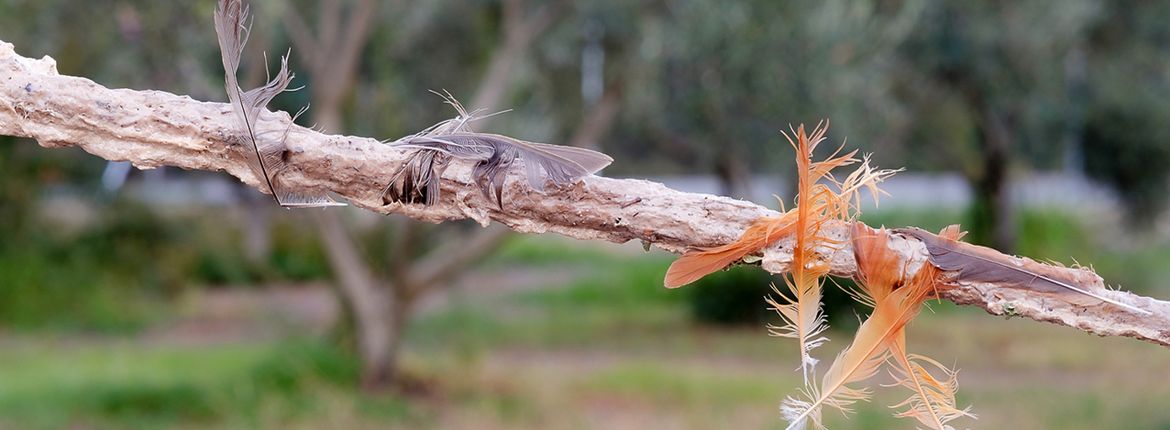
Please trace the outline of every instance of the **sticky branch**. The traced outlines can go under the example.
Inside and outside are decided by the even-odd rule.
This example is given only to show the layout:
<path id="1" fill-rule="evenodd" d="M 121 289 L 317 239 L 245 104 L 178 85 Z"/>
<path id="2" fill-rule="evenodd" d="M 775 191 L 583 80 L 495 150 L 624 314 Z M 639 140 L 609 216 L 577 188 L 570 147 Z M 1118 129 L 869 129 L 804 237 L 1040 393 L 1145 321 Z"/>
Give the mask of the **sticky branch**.
<path id="1" fill-rule="evenodd" d="M 676 254 L 693 248 L 719 246 L 735 240 L 755 219 L 779 214 L 756 204 L 717 196 L 676 191 L 657 183 L 639 180 L 590 177 L 580 183 L 547 190 L 544 195 L 532 190 L 522 176 L 523 169 L 515 168 L 506 181 L 504 209 L 484 198 L 471 178 L 472 165 L 456 162 L 443 174 L 441 199 L 433 205 L 383 205 L 382 193 L 389 179 L 410 154 L 370 138 L 328 135 L 293 125 L 287 143 L 288 168 L 281 173 L 281 182 L 291 190 L 308 194 L 328 192 L 348 200 L 354 206 L 384 214 L 397 214 L 432 223 L 471 218 L 482 225 L 495 221 L 523 233 L 553 232 L 579 239 L 618 242 L 640 240 Z M 17 56 L 12 45 L 0 41 L 0 135 L 28 137 L 47 148 L 75 146 L 106 160 L 127 161 L 142 169 L 163 166 L 226 172 L 259 189 L 268 189 L 248 167 L 248 148 L 238 144 L 231 108 L 228 104 L 203 102 L 164 92 L 104 88 L 88 79 L 59 75 L 51 57 L 38 60 Z M 1010 288 L 992 283 L 976 283 L 945 291 L 943 298 L 959 304 L 977 306 L 993 314 L 1017 316 L 1064 325 L 1104 336 L 1126 336 L 1170 347 L 1170 303 L 1119 291 L 1101 292 L 1111 299 L 1148 310 L 1154 315 L 1142 316 L 1105 303 L 1072 303 L 1063 296 Z M 857 270 L 851 248 L 846 245 L 820 249 L 835 275 L 852 276 Z M 913 273 L 927 260 L 926 246 L 916 239 L 901 237 L 888 245 L 903 255 Z M 791 240 L 782 240 L 764 251 L 763 268 L 775 273 L 786 271 L 792 248 Z M 1101 288 L 1103 280 L 1089 271 L 1063 268 L 1082 286 Z M 825 224 L 823 235 L 848 243 L 850 225 L 840 222 Z M 266 115 L 264 121 L 289 122 L 289 115 Z"/>

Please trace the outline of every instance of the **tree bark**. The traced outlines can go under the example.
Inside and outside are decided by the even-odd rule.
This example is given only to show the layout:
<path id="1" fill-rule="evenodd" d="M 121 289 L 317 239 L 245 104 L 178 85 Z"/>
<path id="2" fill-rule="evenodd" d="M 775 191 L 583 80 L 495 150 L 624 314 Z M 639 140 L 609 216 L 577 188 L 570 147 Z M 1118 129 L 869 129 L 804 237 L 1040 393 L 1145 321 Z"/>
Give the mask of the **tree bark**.
<path id="1" fill-rule="evenodd" d="M 974 106 L 979 112 L 979 122 L 981 149 L 981 167 L 977 177 L 973 180 L 975 200 L 972 210 L 974 216 L 972 228 L 974 236 L 993 247 L 1006 252 L 1014 251 L 1016 244 L 1016 225 L 1013 207 L 1008 187 L 1010 172 L 1010 145 L 1011 135 L 1001 117 L 988 106 Z"/>
<path id="2" fill-rule="evenodd" d="M 1010 172 L 1012 133 L 1002 113 L 995 108 L 971 77 L 964 74 L 958 74 L 950 79 L 961 94 L 975 118 L 980 158 L 977 171 L 967 173 L 973 189 L 974 201 L 970 210 L 971 222 L 971 240 L 1007 252 L 1012 252 L 1016 246 L 1016 227 L 1014 209 L 1008 187 Z"/>
<path id="3" fill-rule="evenodd" d="M 374 391 L 394 385 L 398 376 L 398 358 L 402 334 L 409 320 L 414 301 L 420 296 L 461 274 L 466 265 L 490 253 L 506 237 L 508 230 L 501 227 L 475 233 L 463 246 L 441 248 L 419 258 L 414 251 L 420 228 L 417 223 L 403 221 L 392 239 L 390 261 L 391 275 L 376 288 L 372 286 L 380 281 L 375 279 L 335 211 L 318 214 L 318 224 L 339 285 L 334 286 L 345 316 L 351 318 L 347 327 L 352 328 L 363 365 L 363 387 Z M 373 13 L 373 0 L 358 0 L 348 15 L 342 13 L 342 0 L 327 0 L 321 3 L 316 34 L 295 8 L 285 9 L 284 22 L 313 76 L 310 88 L 315 105 L 313 117 L 318 128 L 330 132 L 343 131 L 342 104 L 355 78 L 358 56 L 368 37 L 369 22 Z M 501 47 L 495 51 L 472 103 L 473 108 L 493 109 L 501 104 L 509 89 L 512 66 L 522 59 L 533 39 L 555 21 L 556 11 L 545 5 L 527 17 L 523 0 L 507 0 L 504 4 L 504 18 Z M 363 308 L 361 304 L 379 301 L 385 302 Z M 372 297 L 375 292 L 390 298 Z"/>
<path id="4" fill-rule="evenodd" d="M 590 177 L 570 186 L 554 187 L 541 194 L 527 187 L 521 168 L 512 169 L 504 188 L 507 204 L 502 210 L 481 195 L 471 178 L 471 165 L 456 163 L 442 176 L 443 195 L 433 206 L 382 204 L 381 193 L 387 181 L 411 153 L 370 138 L 326 135 L 293 125 L 287 143 L 289 168 L 279 173 L 285 186 L 305 193 L 330 191 L 348 200 L 354 206 L 385 214 L 399 214 L 431 223 L 470 218 L 485 226 L 493 220 L 522 233 L 553 232 L 580 239 L 620 242 L 640 240 L 671 252 L 726 244 L 736 239 L 751 223 L 763 216 L 777 216 L 776 212 L 749 202 L 702 194 L 679 192 L 653 182 Z M 35 60 L 16 55 L 11 44 L 0 42 L 0 134 L 32 138 L 47 148 L 75 146 L 107 160 L 128 161 L 143 169 L 166 165 L 189 169 L 222 170 L 257 188 L 266 188 L 247 166 L 248 149 L 240 145 L 229 105 L 201 102 L 163 92 L 108 89 L 86 79 L 59 75 L 51 58 Z M 976 305 L 996 315 L 1012 315 L 1065 325 L 1104 336 L 1126 336 L 1170 347 L 1170 302 L 1105 289 L 1103 280 L 1086 269 L 1058 268 L 1080 279 L 1077 284 L 1113 299 L 1150 311 L 1153 315 L 1140 315 L 1105 304 L 1084 304 L 1060 295 L 1045 294 L 989 283 L 962 285 L 945 293 L 944 298 L 962 304 Z M 857 269 L 847 240 L 849 225 L 833 222 L 823 227 L 829 236 L 843 240 L 845 246 L 817 249 L 836 275 L 853 276 Z M 791 239 L 784 239 L 763 251 L 763 267 L 772 272 L 784 271 L 791 260 Z M 894 245 L 907 261 L 907 273 L 912 276 L 928 257 L 923 243 L 905 238 Z M 289 121 L 286 115 L 271 115 L 263 121 Z"/>
<path id="5" fill-rule="evenodd" d="M 358 352 L 362 366 L 362 386 L 367 387 L 380 387 L 391 381 L 394 370 L 393 356 L 390 349 L 395 340 L 391 337 L 396 327 L 396 317 L 387 311 L 397 306 L 394 296 L 386 293 L 373 274 L 369 271 L 340 218 L 335 211 L 318 213 L 315 218 L 329 260 L 338 281 L 337 286 L 341 291 L 338 297 L 345 301 L 346 309 L 353 316 Z"/>

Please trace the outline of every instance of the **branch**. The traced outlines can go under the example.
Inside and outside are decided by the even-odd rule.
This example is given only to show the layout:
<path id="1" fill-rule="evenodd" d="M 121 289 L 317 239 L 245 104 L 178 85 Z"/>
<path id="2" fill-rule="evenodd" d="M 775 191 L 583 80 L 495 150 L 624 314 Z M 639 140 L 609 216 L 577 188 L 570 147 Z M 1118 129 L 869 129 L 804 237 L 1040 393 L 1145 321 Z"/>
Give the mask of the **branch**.
<path id="1" fill-rule="evenodd" d="M 423 221 L 438 222 L 469 218 L 487 226 L 492 220 L 524 233 L 554 232 L 579 239 L 621 242 L 639 239 L 671 252 L 724 244 L 736 239 L 753 220 L 778 213 L 755 204 L 723 197 L 672 190 L 660 184 L 641 180 L 591 177 L 581 183 L 540 193 L 528 188 L 521 169 L 513 169 L 504 191 L 508 203 L 503 211 L 484 198 L 470 181 L 471 165 L 453 164 L 444 175 L 442 198 L 432 206 L 382 205 L 381 192 L 392 174 L 405 160 L 408 153 L 370 138 L 326 135 L 293 125 L 288 141 L 288 169 L 278 173 L 288 189 L 309 192 L 331 191 L 349 200 L 352 205 L 383 214 L 396 213 Z M 76 146 L 107 160 L 126 160 L 143 169 L 167 165 L 191 169 L 227 171 L 253 187 L 265 189 L 247 166 L 247 149 L 234 143 L 235 129 L 228 104 L 202 102 L 164 92 L 108 89 L 86 79 L 59 75 L 52 59 L 33 60 L 16 55 L 11 44 L 0 42 L 0 134 L 32 138 L 47 148 Z M 950 290 L 943 297 L 957 303 L 977 306 L 997 315 L 1013 315 L 1069 326 L 1104 336 L 1127 336 L 1170 347 L 1170 303 L 1117 291 L 1101 292 L 1109 297 L 1154 312 L 1153 316 L 1141 316 L 1104 304 L 1083 305 L 1064 301 L 1064 297 L 1006 288 L 991 284 L 974 284 Z M 851 249 L 847 247 L 820 250 L 837 275 L 850 276 L 857 272 Z M 783 240 L 764 251 L 763 268 L 773 272 L 786 270 L 785 262 L 791 260 L 791 240 Z M 892 242 L 910 263 L 907 270 L 914 273 L 926 258 L 925 245 L 911 238 Z M 1103 281 L 1090 271 L 1062 268 L 1076 273 L 1083 287 L 1103 287 Z M 848 238 L 848 226 L 840 223 L 825 226 L 831 237 Z M 264 120 L 288 122 L 287 113 Z"/>
<path id="2" fill-rule="evenodd" d="M 340 84 L 343 91 L 348 88 L 355 75 L 354 71 L 358 62 L 359 56 L 369 37 L 370 27 L 375 11 L 373 0 L 359 0 L 350 13 L 346 24 L 347 30 L 340 44 L 337 48 L 337 67 L 341 70 L 338 76 L 345 76 L 344 83 Z"/>
<path id="3" fill-rule="evenodd" d="M 602 98 L 587 112 L 577 133 L 570 140 L 570 146 L 599 150 L 601 137 L 611 129 L 621 106 L 620 90 L 617 89 L 617 85 L 610 85 L 604 92 Z"/>
<path id="4" fill-rule="evenodd" d="M 506 95 L 509 80 L 513 77 L 512 71 L 515 65 L 523 59 L 533 39 L 555 22 L 560 13 L 559 4 L 541 6 L 531 17 L 524 18 L 524 3 L 519 0 L 508 0 L 502 4 L 504 14 L 501 42 L 494 50 L 486 70 L 470 105 L 471 109 L 484 109 L 489 111 L 497 109 Z"/>
<path id="5" fill-rule="evenodd" d="M 509 236 L 510 230 L 496 225 L 478 231 L 469 238 L 452 241 L 427 254 L 427 256 L 415 263 L 407 275 L 404 284 L 407 288 L 407 294 L 411 296 L 417 296 L 430 289 L 463 274 L 459 269 L 475 262 L 485 257 L 492 251 L 498 249 L 500 244 Z"/>

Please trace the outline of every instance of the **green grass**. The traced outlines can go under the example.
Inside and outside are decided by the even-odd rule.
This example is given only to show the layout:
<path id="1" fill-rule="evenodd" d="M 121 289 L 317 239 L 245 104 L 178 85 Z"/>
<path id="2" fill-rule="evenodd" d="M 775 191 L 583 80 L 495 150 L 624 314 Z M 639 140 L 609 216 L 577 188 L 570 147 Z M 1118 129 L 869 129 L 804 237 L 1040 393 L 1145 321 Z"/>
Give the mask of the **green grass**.
<path id="1" fill-rule="evenodd" d="M 557 238 L 522 237 L 512 241 L 486 265 L 491 270 L 563 270 L 573 275 L 566 284 L 453 299 L 454 306 L 420 316 L 409 335 L 405 364 L 436 390 L 433 398 L 408 400 L 395 396 L 356 393 L 357 366 L 353 358 L 320 341 L 309 340 L 194 346 L 129 338 L 39 334 L 0 338 L 0 428 L 384 428 L 594 428 L 598 427 L 783 428 L 776 406 L 800 387 L 796 352 L 791 341 L 768 337 L 762 324 L 730 328 L 697 324 L 692 316 L 691 287 L 672 291 L 660 287 L 670 256 L 607 249 Z M 988 316 L 977 310 L 939 302 L 910 325 L 909 348 L 960 368 L 960 404 L 973 405 L 981 420 L 960 422 L 960 428 L 1170 428 L 1170 415 L 1162 403 L 1170 394 L 1161 375 L 1170 374 L 1170 357 L 1160 348 L 1126 339 L 1099 339 L 1068 328 Z M 1088 250 L 1102 272 L 1114 257 L 1126 268 L 1154 266 L 1165 251 L 1155 248 L 1122 252 L 1094 247 L 1094 240 L 1076 220 L 1043 213 L 1025 216 L 1022 249 L 1041 257 Z M 847 419 L 837 412 L 824 413 L 830 428 L 908 428 L 914 423 L 892 418 L 887 405 L 901 401 L 907 393 L 877 386 L 875 402 L 859 404 Z M 853 335 L 833 321 L 832 341 L 818 352 L 824 366 Z M 930 227 L 928 219 L 896 214 L 880 215 Z"/>
<path id="2" fill-rule="evenodd" d="M 163 423 L 210 420 L 217 415 L 214 393 L 219 385 L 248 376 L 244 370 L 265 354 L 265 348 L 253 346 L 218 346 L 212 349 L 200 348 L 154 347 L 125 342 L 75 344 L 69 341 L 49 341 L 30 338 L 4 341 L 4 354 L 0 356 L 0 411 L 4 421 L 31 427 L 58 428 L 76 421 L 125 421 L 154 426 Z"/>
<path id="3" fill-rule="evenodd" d="M 660 362 L 632 360 L 595 373 L 589 380 L 582 383 L 580 387 L 583 392 L 628 398 L 634 401 L 649 402 L 662 406 L 689 408 L 733 407 L 744 404 L 770 404 L 787 393 L 786 385 L 797 382 L 796 378 L 784 378 L 780 381 L 761 378 L 748 372 L 735 372 L 739 374 L 727 374 L 712 370 L 705 372 L 680 366 L 664 365 Z"/>
<path id="4" fill-rule="evenodd" d="M 62 428 L 84 423 L 115 427 L 170 428 L 191 425 L 216 426 L 234 423 L 250 428 L 259 422 L 303 419 L 317 413 L 322 396 L 344 391 L 345 402 L 356 405 L 353 394 L 358 368 L 353 359 L 318 341 L 299 341 L 206 347 L 188 347 L 173 345 L 152 345 L 126 341 L 90 342 L 55 341 L 36 338 L 3 340 L 4 353 L 0 358 L 0 425 L 26 428 Z M 369 411 L 398 416 L 405 415 L 400 399 L 371 397 L 360 399 Z"/>
<path id="5" fill-rule="evenodd" d="M 546 236 L 526 235 L 517 235 L 511 237 L 503 246 L 483 263 L 489 266 L 505 266 L 517 264 L 530 265 L 543 265 L 562 264 L 568 262 L 575 264 L 600 264 L 615 263 L 626 260 L 609 251 L 601 244 L 577 241 L 560 237 L 552 238 Z"/>

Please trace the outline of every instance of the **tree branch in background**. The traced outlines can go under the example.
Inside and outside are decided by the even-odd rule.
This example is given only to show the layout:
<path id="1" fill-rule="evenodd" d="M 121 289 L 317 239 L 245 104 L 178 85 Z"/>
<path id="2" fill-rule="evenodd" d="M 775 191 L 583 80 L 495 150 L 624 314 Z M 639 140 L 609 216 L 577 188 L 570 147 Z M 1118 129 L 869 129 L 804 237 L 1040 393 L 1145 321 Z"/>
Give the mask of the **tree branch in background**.
<path id="1" fill-rule="evenodd" d="M 600 99 L 585 115 L 576 133 L 569 141 L 571 146 L 595 150 L 600 150 L 600 138 L 611 129 L 621 107 L 621 93 L 618 85 L 612 84 L 605 88 L 604 93 Z"/>
<path id="2" fill-rule="evenodd" d="M 494 52 L 483 77 L 470 105 L 472 110 L 481 109 L 491 110 L 496 109 L 503 103 L 512 74 L 513 66 L 522 59 L 535 37 L 546 30 L 559 17 L 562 6 L 559 2 L 543 5 L 528 17 L 525 12 L 525 2 L 521 0 L 505 0 L 503 4 L 502 43 Z"/>
<path id="3" fill-rule="evenodd" d="M 305 192 L 331 191 L 349 200 L 352 205 L 383 214 L 399 214 L 430 223 L 472 218 L 486 227 L 492 220 L 524 233 L 553 232 L 580 239 L 622 242 L 639 239 L 671 252 L 731 243 L 757 218 L 779 214 L 756 204 L 712 195 L 680 192 L 649 181 L 592 177 L 580 183 L 539 193 L 529 188 L 519 172 L 513 171 L 504 189 L 508 202 L 502 210 L 481 195 L 470 178 L 472 166 L 453 164 L 443 177 L 444 194 L 434 205 L 382 205 L 381 195 L 385 182 L 410 153 L 369 138 L 327 135 L 293 125 L 288 140 L 288 170 L 281 174 L 286 187 Z M 225 104 L 201 102 L 164 92 L 108 89 L 86 79 L 59 75 L 51 58 L 35 60 L 17 56 L 11 44 L 0 42 L 0 134 L 36 139 L 45 148 L 76 146 L 103 159 L 129 161 L 142 169 L 168 165 L 191 169 L 227 171 L 253 187 L 263 188 L 262 181 L 248 169 L 247 149 L 237 144 L 230 106 Z M 1104 303 L 1086 304 L 1065 301 L 1062 296 L 1009 288 L 993 283 L 971 283 L 946 292 L 943 297 L 960 304 L 977 306 L 997 315 L 1019 316 L 1068 326 L 1104 336 L 1126 336 L 1170 347 L 1170 303 L 1119 291 L 1100 291 L 1103 296 L 1153 312 L 1146 317 Z M 857 270 L 850 246 L 819 250 L 835 275 L 852 276 Z M 906 238 L 889 245 L 909 260 L 908 273 L 916 272 L 928 257 L 924 243 Z M 764 250 L 763 267 L 772 272 L 786 271 L 792 246 L 786 239 Z M 1086 270 L 1052 267 L 1076 278 L 1081 288 L 1104 289 L 1103 279 Z M 835 223 L 824 226 L 827 237 L 848 238 L 849 224 Z M 282 115 L 265 121 L 288 121 L 288 115 Z"/>
<path id="4" fill-rule="evenodd" d="M 316 39 L 311 30 L 307 22 L 299 11 L 292 4 L 286 4 L 285 12 L 281 14 L 284 27 L 289 34 L 293 44 L 297 47 L 298 52 L 305 58 L 305 62 L 311 64 L 317 61 L 317 52 L 319 51 Z"/>

